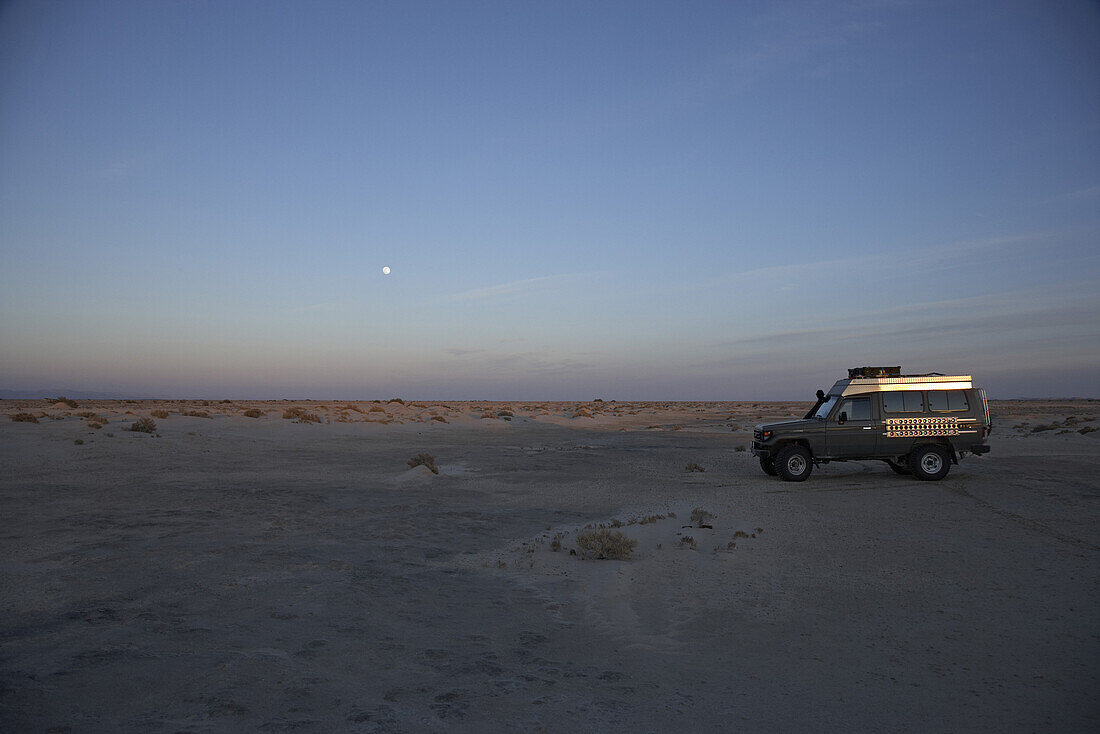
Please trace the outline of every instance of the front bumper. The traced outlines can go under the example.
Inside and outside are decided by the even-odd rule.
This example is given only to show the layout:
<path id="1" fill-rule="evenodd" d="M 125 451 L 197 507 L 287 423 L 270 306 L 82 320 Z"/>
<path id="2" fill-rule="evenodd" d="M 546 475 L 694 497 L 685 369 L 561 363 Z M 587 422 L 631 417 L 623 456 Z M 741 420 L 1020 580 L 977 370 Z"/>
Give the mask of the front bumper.
<path id="1" fill-rule="evenodd" d="M 751 448 L 751 453 L 755 456 L 763 458 L 771 457 L 774 453 L 771 446 L 769 447 L 754 441 Z"/>

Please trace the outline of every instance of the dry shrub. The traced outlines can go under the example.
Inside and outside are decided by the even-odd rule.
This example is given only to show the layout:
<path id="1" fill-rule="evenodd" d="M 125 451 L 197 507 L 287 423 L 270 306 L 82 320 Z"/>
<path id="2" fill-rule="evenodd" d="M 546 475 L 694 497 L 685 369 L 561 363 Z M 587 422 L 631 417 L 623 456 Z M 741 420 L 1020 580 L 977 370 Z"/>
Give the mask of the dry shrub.
<path id="1" fill-rule="evenodd" d="M 282 416 L 285 419 L 292 419 L 299 423 L 321 423 L 322 419 L 315 413 L 310 413 L 299 407 L 292 407 L 284 410 Z"/>
<path id="2" fill-rule="evenodd" d="M 373 413 L 386 413 L 385 408 L 379 405 L 373 405 L 368 412 Z"/>
<path id="3" fill-rule="evenodd" d="M 150 415 L 155 418 L 162 419 L 166 419 L 169 415 L 168 411 L 162 409 L 159 409 L 151 411 Z"/>
<path id="4" fill-rule="evenodd" d="M 484 410 L 481 415 L 481 419 L 492 419 L 497 416 L 490 410 Z"/>
<path id="5" fill-rule="evenodd" d="M 689 462 L 685 467 L 685 472 L 706 472 L 705 468 L 697 463 L 693 462 Z"/>
<path id="6" fill-rule="evenodd" d="M 550 549 L 554 552 L 559 552 L 562 546 L 561 541 L 565 534 L 559 532 L 554 535 L 549 544 Z"/>
<path id="7" fill-rule="evenodd" d="M 422 465 L 427 467 L 434 474 L 439 474 L 439 470 L 436 465 L 434 457 L 430 454 L 425 452 L 418 455 L 408 460 L 407 464 L 411 468 Z"/>
<path id="8" fill-rule="evenodd" d="M 680 538 L 679 544 L 681 548 L 688 548 L 695 549 L 697 548 L 697 544 L 695 540 L 692 536 L 684 536 Z"/>
<path id="9" fill-rule="evenodd" d="M 344 406 L 344 410 L 349 410 L 354 411 L 359 413 L 363 413 L 363 410 L 359 407 L 352 404 L 348 404 Z"/>
<path id="10" fill-rule="evenodd" d="M 394 398 L 387 401 L 389 403 L 398 403 L 402 405 L 406 404 L 404 400 L 400 398 Z"/>
<path id="11" fill-rule="evenodd" d="M 127 430 L 134 432 L 141 432 L 151 434 L 155 433 L 156 429 L 156 423 L 152 418 L 144 417 L 135 421 Z"/>
<path id="12" fill-rule="evenodd" d="M 576 410 L 572 416 L 572 418 L 591 418 L 593 417 L 590 411 L 583 407 Z"/>
<path id="13" fill-rule="evenodd" d="M 733 537 L 734 539 L 741 538 L 749 538 L 749 534 L 742 530 L 738 530 L 734 532 Z"/>
<path id="14" fill-rule="evenodd" d="M 104 425 L 100 423 L 95 421 L 89 421 L 87 425 L 88 428 L 96 430 L 100 430 Z"/>
<path id="15" fill-rule="evenodd" d="M 1085 435 L 1099 430 L 1095 427 L 1089 426 L 1085 426 L 1077 430 L 1078 434 Z"/>
<path id="16" fill-rule="evenodd" d="M 17 412 L 19 413 L 10 414 L 10 418 L 12 422 L 20 422 L 39 423 L 37 417 L 30 413 L 26 412 Z"/>
<path id="17" fill-rule="evenodd" d="M 435 415 L 431 417 L 431 421 L 435 421 L 444 423 L 448 423 L 447 419 L 445 417 L 437 415 Z"/>
<path id="18" fill-rule="evenodd" d="M 78 407 L 78 403 L 76 401 L 63 396 L 55 398 L 47 398 L 46 401 L 53 403 L 63 403 L 69 407 L 74 409 Z"/>
<path id="19" fill-rule="evenodd" d="M 254 408 L 243 411 L 243 415 L 246 417 L 253 418 L 259 418 L 264 416 L 267 414 L 262 410 Z"/>
<path id="20" fill-rule="evenodd" d="M 581 559 L 602 559 L 623 560 L 627 559 L 638 544 L 637 540 L 626 537 L 622 532 L 617 530 L 613 531 L 606 528 L 602 528 L 594 530 L 585 530 L 578 533 L 576 539 L 576 545 Z"/>
<path id="21" fill-rule="evenodd" d="M 182 415 L 190 417 L 194 417 L 212 419 L 212 417 L 209 412 L 205 411 L 195 410 L 190 411 L 182 412 Z"/>
<path id="22" fill-rule="evenodd" d="M 709 523 L 715 518 L 714 514 L 699 507 L 697 507 L 692 510 L 690 518 L 692 523 L 701 527 Z"/>
<path id="23" fill-rule="evenodd" d="M 74 445 L 83 445 L 84 443 L 83 439 L 77 438 L 78 439 L 74 439 Z"/>

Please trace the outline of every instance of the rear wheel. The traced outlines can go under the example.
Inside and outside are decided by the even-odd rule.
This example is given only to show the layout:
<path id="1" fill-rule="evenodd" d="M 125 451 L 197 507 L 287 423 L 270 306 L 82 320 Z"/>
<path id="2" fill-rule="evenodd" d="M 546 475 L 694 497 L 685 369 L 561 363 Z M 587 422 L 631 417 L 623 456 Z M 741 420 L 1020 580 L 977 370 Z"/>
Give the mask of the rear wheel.
<path id="1" fill-rule="evenodd" d="M 775 460 L 775 468 L 779 476 L 785 481 L 803 481 L 811 474 L 813 466 L 809 452 L 805 447 L 797 445 L 790 445 L 781 449 Z"/>
<path id="2" fill-rule="evenodd" d="M 761 469 L 769 476 L 777 476 L 778 473 L 775 466 L 775 461 L 774 457 L 768 456 L 761 456 L 759 459 Z"/>
<path id="3" fill-rule="evenodd" d="M 942 479 L 948 474 L 950 467 L 950 454 L 941 446 L 930 443 L 915 447 L 910 454 L 908 463 L 910 471 L 916 478 L 926 481 L 936 481 Z"/>
<path id="4" fill-rule="evenodd" d="M 900 457 L 896 460 L 887 459 L 885 461 L 892 470 L 899 475 L 910 475 L 911 472 L 908 466 L 908 457 Z"/>

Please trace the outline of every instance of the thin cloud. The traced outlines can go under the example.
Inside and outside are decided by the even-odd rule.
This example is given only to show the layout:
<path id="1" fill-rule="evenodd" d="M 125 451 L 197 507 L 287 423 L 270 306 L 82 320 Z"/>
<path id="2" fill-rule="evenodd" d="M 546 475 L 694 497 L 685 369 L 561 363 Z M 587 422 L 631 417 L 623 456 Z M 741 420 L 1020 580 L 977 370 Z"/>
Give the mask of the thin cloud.
<path id="1" fill-rule="evenodd" d="M 465 291 L 454 295 L 447 299 L 449 302 L 472 301 L 514 295 L 529 292 L 554 283 L 562 283 L 579 278 L 579 275 L 552 275 L 513 281 Z"/>

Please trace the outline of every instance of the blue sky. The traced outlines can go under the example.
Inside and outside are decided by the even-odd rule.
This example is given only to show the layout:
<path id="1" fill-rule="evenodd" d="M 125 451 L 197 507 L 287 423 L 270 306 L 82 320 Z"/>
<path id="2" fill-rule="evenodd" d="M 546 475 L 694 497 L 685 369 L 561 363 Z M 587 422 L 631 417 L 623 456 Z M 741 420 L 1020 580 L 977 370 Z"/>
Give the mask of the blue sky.
<path id="1" fill-rule="evenodd" d="M 0 388 L 60 387 L 174 397 L 610 399 L 780 399 L 810 396 L 857 364 L 899 364 L 911 371 L 971 372 L 997 397 L 1100 396 L 1100 6 L 1091 2 L 499 2 L 495 3 L 9 2 L 0 7 Z"/>

